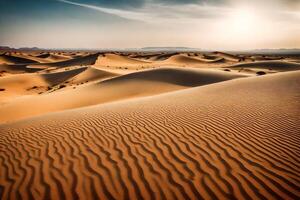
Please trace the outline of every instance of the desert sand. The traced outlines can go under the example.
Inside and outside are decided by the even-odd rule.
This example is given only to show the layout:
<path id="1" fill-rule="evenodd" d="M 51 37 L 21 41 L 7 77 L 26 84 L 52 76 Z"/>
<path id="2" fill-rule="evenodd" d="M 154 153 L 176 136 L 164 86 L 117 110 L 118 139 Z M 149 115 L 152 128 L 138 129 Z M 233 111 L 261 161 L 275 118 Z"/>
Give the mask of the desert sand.
<path id="1" fill-rule="evenodd" d="M 238 54 L 219 52 L 91 52 L 26 51 L 22 52 L 2 52 L 0 56 L 0 199 L 257 199 L 300 199 L 300 56 L 293 56 Z"/>

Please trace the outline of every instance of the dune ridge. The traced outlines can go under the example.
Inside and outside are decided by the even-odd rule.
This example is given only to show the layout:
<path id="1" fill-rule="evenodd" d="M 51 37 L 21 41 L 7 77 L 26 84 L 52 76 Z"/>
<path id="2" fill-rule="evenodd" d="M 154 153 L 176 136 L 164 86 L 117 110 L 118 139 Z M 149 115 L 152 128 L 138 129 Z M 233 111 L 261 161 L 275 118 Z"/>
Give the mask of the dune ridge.
<path id="1" fill-rule="evenodd" d="M 39 117 L 0 126 L 1 136 L 0 153 L 0 168 L 2 173 L 0 184 L 3 189 L 2 197 L 14 199 L 21 198 L 82 199 L 298 199 L 300 195 L 299 144 L 300 123 L 299 108 L 300 97 L 297 93 L 300 85 L 300 71 L 296 71 L 260 77 L 239 79 L 175 92 L 148 98 L 138 99 L 106 104 Z"/>
<path id="2" fill-rule="evenodd" d="M 110 78 L 107 80 L 93 83 L 86 86 L 79 87 L 75 90 L 71 89 L 64 90 L 38 96 L 26 97 L 16 99 L 6 103 L 0 107 L 0 112 L 6 113 L 8 114 L 0 116 L 0 122 L 5 122 L 42 114 L 50 112 L 59 111 L 87 106 L 132 98 L 151 96 L 187 88 L 210 84 L 218 82 L 225 81 L 237 78 L 247 77 L 243 75 L 212 70 L 182 69 L 178 68 L 163 68 L 132 73 L 112 78 L 113 74 L 104 71 L 98 70 L 97 73 L 104 78 Z M 65 81 L 67 80 L 73 84 L 87 79 L 85 72 L 89 69 L 80 69 L 82 68 L 67 72 L 61 72 L 57 74 L 54 73 L 43 75 L 52 80 L 59 74 L 61 78 L 57 77 L 57 80 Z M 73 77 L 72 76 L 75 72 L 77 75 Z M 31 107 L 35 107 L 35 109 L 31 109 Z M 13 110 L 16 112 L 9 112 Z"/>

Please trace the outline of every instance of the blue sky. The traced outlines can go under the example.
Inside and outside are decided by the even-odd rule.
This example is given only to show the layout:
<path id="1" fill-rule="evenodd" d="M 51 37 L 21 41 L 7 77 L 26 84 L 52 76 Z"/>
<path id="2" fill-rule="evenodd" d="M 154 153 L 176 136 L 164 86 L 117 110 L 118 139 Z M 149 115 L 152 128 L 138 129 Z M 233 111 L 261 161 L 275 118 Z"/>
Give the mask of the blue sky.
<path id="1" fill-rule="evenodd" d="M 183 46 L 207 49 L 242 49 L 265 48 L 289 48 L 300 47 L 300 0 L 268 0 L 262 1 L 254 0 L 135 0 L 0 0 L 0 45 L 7 45 L 15 47 L 28 46 L 55 48 L 127 48 L 151 46 Z"/>

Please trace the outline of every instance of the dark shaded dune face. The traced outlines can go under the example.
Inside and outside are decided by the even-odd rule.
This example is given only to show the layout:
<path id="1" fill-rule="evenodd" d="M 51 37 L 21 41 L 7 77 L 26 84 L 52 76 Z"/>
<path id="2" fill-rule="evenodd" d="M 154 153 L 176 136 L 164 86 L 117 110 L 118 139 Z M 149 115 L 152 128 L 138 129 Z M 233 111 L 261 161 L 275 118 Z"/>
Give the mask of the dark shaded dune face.
<path id="1" fill-rule="evenodd" d="M 267 56 L 261 55 L 263 56 L 253 56 L 253 59 L 257 61 L 263 61 L 266 60 L 264 61 L 269 60 L 279 60 L 283 58 L 279 56 Z"/>
<path id="2" fill-rule="evenodd" d="M 46 63 L 42 63 L 34 64 L 30 66 L 32 68 L 45 67 L 64 67 L 80 65 L 91 65 L 95 64 L 96 61 L 99 55 L 100 54 L 91 54 L 93 55 L 82 56 L 78 58 L 73 58 L 68 60 L 56 62 Z"/>
<path id="3" fill-rule="evenodd" d="M 243 75 L 233 74 L 229 74 L 224 72 L 220 72 L 213 70 L 201 70 L 191 69 L 169 68 L 162 68 L 158 69 L 150 70 L 139 72 L 133 73 L 111 79 L 107 81 L 102 82 L 101 84 L 109 83 L 126 82 L 136 80 L 144 80 L 156 82 L 163 82 L 183 86 L 189 87 L 193 87 L 203 85 L 229 80 L 236 78 L 246 77 Z"/>
<path id="4" fill-rule="evenodd" d="M 127 56 L 131 58 L 142 59 L 150 59 L 150 58 L 162 55 L 162 53 L 147 53 L 143 54 L 134 54 Z"/>
<path id="5" fill-rule="evenodd" d="M 42 74 L 41 77 L 48 83 L 52 86 L 57 84 L 62 83 L 68 80 L 73 78 L 75 76 L 83 72 L 87 69 L 86 67 L 82 67 L 82 68 L 75 69 L 67 71 L 60 72 L 54 73 Z"/>
<path id="6" fill-rule="evenodd" d="M 237 62 L 241 60 L 241 57 L 240 57 L 236 55 L 231 54 L 223 52 L 213 52 L 211 56 L 215 56 L 223 58 L 227 60 Z"/>
<path id="7" fill-rule="evenodd" d="M 212 60 L 218 59 L 219 57 L 215 55 L 212 55 L 204 54 L 201 56 L 205 59 Z"/>
<path id="8" fill-rule="evenodd" d="M 62 56 L 54 54 L 51 54 L 49 57 L 50 59 L 59 61 L 60 60 L 66 60 L 70 59 L 70 58 L 66 56 Z M 78 58 L 81 57 L 79 54 Z"/>
<path id="9" fill-rule="evenodd" d="M 178 53 L 163 53 L 165 54 L 161 54 L 151 58 L 151 60 L 158 61 L 162 61 L 167 59 L 171 57 L 171 56 L 178 55 Z"/>
<path id="10" fill-rule="evenodd" d="M 8 73 L 15 74 L 28 73 L 32 73 L 40 71 L 42 69 L 34 68 L 28 68 L 26 64 L 19 64 L 1 65 L 0 63 L 0 71 L 4 71 Z"/>
<path id="11" fill-rule="evenodd" d="M 43 54 L 38 55 L 35 57 L 42 58 L 47 58 L 51 55 L 49 53 L 45 53 Z"/>
<path id="12" fill-rule="evenodd" d="M 289 62 L 281 61 L 260 61 L 258 62 L 244 63 L 236 65 L 231 66 L 229 67 L 233 69 L 248 68 L 254 68 L 270 70 L 283 71 L 287 71 L 300 70 L 300 64 L 298 63 Z"/>
<path id="13" fill-rule="evenodd" d="M 40 58 L 38 60 L 41 62 L 39 63 L 55 62 L 64 61 L 72 58 L 65 56 L 64 56 L 54 53 L 44 53 L 46 54 L 42 54 L 38 55 L 32 57 L 36 58 Z"/>
<path id="14" fill-rule="evenodd" d="M 32 60 L 20 57 L 8 55 L 1 55 L 0 58 L 0 64 L 28 64 L 37 63 L 37 61 Z"/>
<path id="15" fill-rule="evenodd" d="M 0 168 L 1 172 L 0 184 L 3 189 L 3 199 L 114 199 L 299 199 L 300 195 L 300 159 L 300 123 L 299 108 L 300 96 L 298 95 L 300 71 L 282 74 L 236 80 L 229 82 L 191 89 L 166 95 L 99 106 L 50 115 L 21 122 L 0 126 Z"/>

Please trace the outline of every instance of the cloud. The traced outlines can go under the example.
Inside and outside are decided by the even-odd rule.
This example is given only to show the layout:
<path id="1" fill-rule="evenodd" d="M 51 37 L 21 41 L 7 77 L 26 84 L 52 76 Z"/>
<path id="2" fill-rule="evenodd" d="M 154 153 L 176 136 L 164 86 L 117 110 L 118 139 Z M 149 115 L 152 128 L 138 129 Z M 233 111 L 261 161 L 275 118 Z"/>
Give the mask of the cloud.
<path id="1" fill-rule="evenodd" d="M 219 7 L 207 6 L 209 5 L 195 4 L 198 2 L 207 2 L 204 0 L 190 0 L 185 3 L 185 5 L 179 5 L 180 0 L 169 0 L 165 1 L 159 0 L 153 0 L 147 3 L 145 3 L 143 7 L 132 9 L 110 8 L 83 3 L 78 3 L 73 1 L 65 0 L 57 0 L 57 1 L 72 5 L 78 6 L 117 16 L 125 19 L 137 21 L 141 21 L 149 23 L 153 23 L 160 22 L 158 23 L 167 22 L 171 22 L 173 21 L 177 23 L 181 21 L 190 23 L 192 20 L 196 20 L 204 18 L 212 18 L 219 17 L 226 13 L 228 9 Z M 171 1 L 176 4 L 168 5 Z M 155 2 L 162 2 L 160 3 L 153 3 Z"/>
<path id="2" fill-rule="evenodd" d="M 86 4 L 98 6 L 107 8 L 124 9 L 132 9 L 141 8 L 148 4 L 170 5 L 185 5 L 194 4 L 209 5 L 224 4 L 222 3 L 229 1 L 227 0 L 76 0 L 76 3 Z"/>
<path id="3" fill-rule="evenodd" d="M 79 3 L 93 5 L 108 8 L 126 9 L 131 9 L 143 7 L 146 2 L 150 0 L 76 0 L 77 3 Z"/>
<path id="4" fill-rule="evenodd" d="M 122 18 L 127 20 L 152 24 L 158 24 L 167 23 L 171 25 L 174 24 L 198 24 L 200 20 L 220 19 L 225 18 L 238 9 L 245 9 L 242 7 L 252 7 L 255 12 L 260 15 L 268 18 L 272 18 L 278 20 L 283 20 L 287 21 L 288 19 L 296 21 L 299 20 L 299 12 L 290 9 L 291 5 L 296 6 L 300 4 L 300 3 L 296 3 L 292 0 L 266 0 L 264 1 L 254 0 L 188 0 L 184 1 L 180 0 L 140 0 L 138 4 L 136 0 L 112 0 L 110 4 L 104 2 L 104 0 L 98 0 L 96 5 L 91 3 L 96 1 L 87 0 L 88 3 L 79 3 L 79 1 L 71 0 L 57 0 L 57 1 L 72 5 L 94 10 L 104 13 Z M 127 2 L 130 6 L 130 7 L 123 5 Z M 107 7 L 112 5 L 116 8 Z"/>
<path id="5" fill-rule="evenodd" d="M 189 4 L 206 5 L 215 5 L 220 4 L 220 5 L 224 4 L 227 0 L 154 0 L 154 2 L 168 5 L 185 5 Z"/>
<path id="6" fill-rule="evenodd" d="M 67 0 L 56 0 L 67 4 L 68 4 L 90 9 L 98 11 L 109 14 L 116 15 L 123 18 L 131 20 L 136 20 L 140 21 L 141 19 L 145 18 L 145 15 L 142 13 L 131 11 L 118 9 L 112 8 L 108 8 L 92 5 L 91 4 L 79 3 Z"/>

